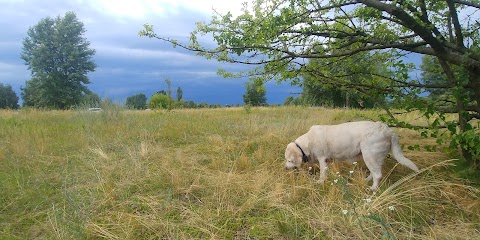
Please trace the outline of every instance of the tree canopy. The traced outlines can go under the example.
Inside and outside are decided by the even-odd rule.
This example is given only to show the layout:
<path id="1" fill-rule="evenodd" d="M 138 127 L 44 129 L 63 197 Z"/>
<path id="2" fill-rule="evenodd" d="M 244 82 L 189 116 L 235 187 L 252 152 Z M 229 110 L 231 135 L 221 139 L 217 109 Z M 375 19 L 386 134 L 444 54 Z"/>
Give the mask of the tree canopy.
<path id="1" fill-rule="evenodd" d="M 385 80 L 381 76 L 392 76 L 393 72 L 384 67 L 384 63 L 390 54 L 380 53 L 371 54 L 367 52 L 362 52 L 348 58 L 343 59 L 342 64 L 338 64 L 336 60 L 326 59 L 311 59 L 308 64 L 308 67 L 317 71 L 302 73 L 303 80 L 302 84 L 303 90 L 301 97 L 305 101 L 317 106 L 321 105 L 325 106 L 338 107 L 369 108 L 384 106 L 386 93 L 380 90 L 382 85 L 385 86 Z M 369 89 L 372 84 L 376 84 L 376 89 Z M 368 74 L 354 74 L 361 71 Z"/>
<path id="2" fill-rule="evenodd" d="M 166 109 L 171 110 L 173 107 L 174 102 L 172 98 L 169 96 L 165 94 L 161 93 L 156 93 L 152 95 L 149 101 L 148 105 L 150 109 Z"/>
<path id="3" fill-rule="evenodd" d="M 145 94 L 141 93 L 126 98 L 126 105 L 128 108 L 135 109 L 144 109 L 146 108 L 146 104 L 147 98 Z"/>
<path id="4" fill-rule="evenodd" d="M 266 94 L 266 90 L 261 81 L 251 81 L 246 83 L 246 92 L 243 96 L 244 103 L 247 105 L 256 106 L 265 106 L 267 103 Z"/>
<path id="5" fill-rule="evenodd" d="M 176 97 L 178 102 L 180 102 L 183 98 L 183 91 L 181 87 L 178 87 L 176 93 Z"/>
<path id="6" fill-rule="evenodd" d="M 102 104 L 102 100 L 101 99 L 96 93 L 89 91 L 87 91 L 82 97 L 82 99 L 80 103 L 81 106 L 89 108 L 100 108 Z"/>
<path id="7" fill-rule="evenodd" d="M 19 99 L 17 95 L 10 85 L 5 85 L 2 83 L 0 83 L 0 109 L 18 109 L 19 105 L 18 106 L 18 101 Z"/>
<path id="8" fill-rule="evenodd" d="M 393 100 L 399 106 L 409 110 L 418 110 L 433 123 L 428 126 L 417 126 L 399 121 L 386 109 L 392 123 L 421 130 L 426 129 L 432 131 L 434 136 L 440 137 L 439 128 L 448 128 L 452 139 L 451 148 L 461 147 L 463 156 L 480 170 L 480 147 L 479 128 L 469 120 L 480 119 L 480 72 L 479 31 L 478 11 L 480 4 L 477 0 L 279 0 L 254 0 L 244 5 L 242 14 L 234 17 L 231 13 L 214 15 L 210 22 L 198 23 L 197 28 L 192 31 L 189 43 L 183 43 L 178 40 L 156 34 L 152 25 L 146 24 L 140 35 L 159 39 L 190 50 L 209 58 L 213 58 L 223 62 L 240 63 L 255 66 L 251 71 L 240 73 L 231 73 L 222 70 L 218 71 L 226 77 L 242 75 L 252 76 L 265 81 L 271 80 L 301 82 L 303 73 L 315 74 L 322 83 L 359 90 L 375 95 L 381 94 Z M 408 54 L 428 55 L 436 58 L 447 81 L 443 83 L 423 81 L 410 76 L 412 65 L 404 61 Z M 448 89 L 454 98 L 453 107 L 441 107 L 425 101 L 421 95 L 437 89 Z M 360 68 L 354 58 L 363 52 L 372 55 L 383 55 L 385 72 L 375 72 L 368 68 Z M 217 44 L 212 49 L 200 37 L 207 34 L 211 35 Z M 331 64 L 320 66 L 309 64 L 313 60 L 327 60 Z M 444 115 L 449 113 L 454 113 L 458 115 L 456 121 L 449 121 Z M 351 76 L 357 76 L 356 80 L 347 85 L 344 80 Z M 347 69 L 349 71 L 324 71 L 333 67 Z M 455 65 L 462 69 L 462 74 L 456 74 Z M 455 130 L 458 125 L 459 131 Z"/>
<path id="9" fill-rule="evenodd" d="M 85 31 L 83 23 L 79 21 L 74 12 L 68 12 L 62 17 L 59 16 L 54 19 L 48 17 L 41 20 L 34 26 L 30 28 L 27 33 L 27 37 L 23 40 L 23 45 L 21 57 L 25 62 L 31 72 L 32 77 L 22 89 L 22 95 L 25 105 L 34 107 L 55 108 L 65 109 L 80 103 L 83 95 L 89 92 L 86 85 L 90 83 L 87 74 L 95 70 L 96 66 L 92 59 L 96 51 L 90 48 L 90 44 L 84 36 Z"/>

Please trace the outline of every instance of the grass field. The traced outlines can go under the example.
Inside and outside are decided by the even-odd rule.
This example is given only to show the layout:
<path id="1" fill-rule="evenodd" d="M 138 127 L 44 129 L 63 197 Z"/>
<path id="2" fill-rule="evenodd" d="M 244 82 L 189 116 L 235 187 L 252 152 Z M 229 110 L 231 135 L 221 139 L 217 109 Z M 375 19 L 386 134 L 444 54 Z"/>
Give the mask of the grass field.
<path id="1" fill-rule="evenodd" d="M 324 186 L 315 183 L 316 176 L 305 171 L 287 172 L 283 170 L 285 145 L 307 131 L 312 124 L 328 124 L 367 119 L 378 119 L 378 111 L 341 110 L 296 107 L 248 108 L 159 111 L 126 111 L 111 109 L 96 113 L 77 111 L 0 111 L 0 239 L 382 239 L 480 239 L 480 205 L 478 188 L 469 185 L 466 181 L 456 178 L 450 166 L 456 162 L 441 152 L 409 151 L 406 146 L 418 144 L 435 143 L 435 139 L 426 139 L 409 130 L 396 129 L 406 156 L 411 159 L 423 170 L 417 175 L 388 158 L 383 170 L 385 177 L 380 190 L 374 194 L 366 190 L 367 184 L 362 180 L 366 174 L 364 165 L 335 162 L 329 168 L 329 176 Z"/>

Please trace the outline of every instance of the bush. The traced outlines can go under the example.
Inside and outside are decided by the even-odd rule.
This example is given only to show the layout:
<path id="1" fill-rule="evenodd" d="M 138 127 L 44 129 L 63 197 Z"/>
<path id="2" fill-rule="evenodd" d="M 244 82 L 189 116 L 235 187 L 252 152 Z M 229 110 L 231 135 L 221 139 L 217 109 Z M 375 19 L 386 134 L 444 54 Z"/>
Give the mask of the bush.
<path id="1" fill-rule="evenodd" d="M 169 97 L 167 95 L 161 94 L 154 94 L 151 98 L 149 102 L 149 108 L 152 109 L 172 109 L 173 100 Z"/>

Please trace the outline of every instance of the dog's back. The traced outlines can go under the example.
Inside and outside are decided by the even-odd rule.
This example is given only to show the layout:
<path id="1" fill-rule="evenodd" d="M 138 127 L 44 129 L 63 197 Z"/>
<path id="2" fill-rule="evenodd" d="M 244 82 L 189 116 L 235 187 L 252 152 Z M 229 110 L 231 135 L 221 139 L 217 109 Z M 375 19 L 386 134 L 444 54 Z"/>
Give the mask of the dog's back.
<path id="1" fill-rule="evenodd" d="M 373 137 L 377 141 L 389 143 L 392 132 L 385 123 L 368 121 L 362 121 L 358 122 L 349 122 L 336 125 L 313 125 L 306 134 L 314 152 L 320 156 L 324 156 L 328 158 L 343 159 L 347 160 L 357 158 L 360 153 L 361 155 L 361 143 L 367 139 Z"/>
<path id="2" fill-rule="evenodd" d="M 313 138 L 318 139 L 324 138 L 330 141 L 340 141 L 339 144 L 340 144 L 346 140 L 352 141 L 351 140 L 359 141 L 370 135 L 374 133 L 380 132 L 388 134 L 391 134 L 391 130 L 388 126 L 383 123 L 379 122 L 367 121 L 361 121 L 357 122 L 350 122 L 334 125 L 313 125 L 306 134 L 311 134 Z"/>

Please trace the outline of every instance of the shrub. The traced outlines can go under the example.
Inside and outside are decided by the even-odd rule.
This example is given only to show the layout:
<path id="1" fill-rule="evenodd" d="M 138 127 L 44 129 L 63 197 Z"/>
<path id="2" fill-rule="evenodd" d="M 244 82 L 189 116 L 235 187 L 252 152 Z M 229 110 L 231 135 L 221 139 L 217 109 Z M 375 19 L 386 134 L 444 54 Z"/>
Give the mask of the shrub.
<path id="1" fill-rule="evenodd" d="M 173 100 L 169 97 L 167 95 L 161 94 L 154 94 L 151 98 L 149 102 L 149 108 L 152 109 L 168 109 L 170 110 L 172 108 Z"/>

